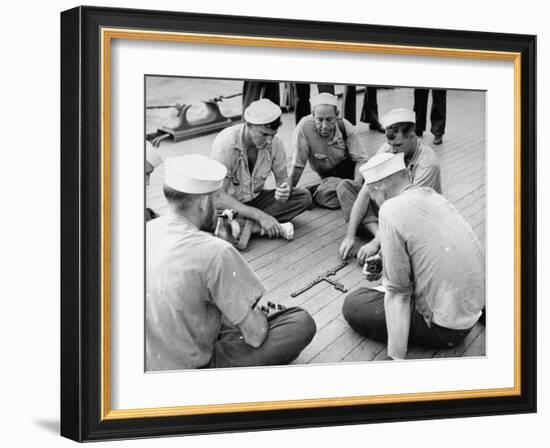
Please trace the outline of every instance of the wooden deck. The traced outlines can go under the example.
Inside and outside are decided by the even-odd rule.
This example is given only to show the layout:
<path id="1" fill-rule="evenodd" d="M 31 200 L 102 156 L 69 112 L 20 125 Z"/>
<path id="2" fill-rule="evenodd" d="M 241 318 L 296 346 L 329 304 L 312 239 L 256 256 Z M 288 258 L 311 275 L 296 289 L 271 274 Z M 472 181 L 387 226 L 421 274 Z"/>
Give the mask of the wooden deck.
<path id="1" fill-rule="evenodd" d="M 294 299 L 289 295 L 325 271 L 341 264 L 337 250 L 347 228 L 340 211 L 315 208 L 294 219 L 295 237 L 291 243 L 280 239 L 272 240 L 259 237 L 252 240 L 243 255 L 264 282 L 268 290 L 262 301 L 268 300 L 288 306 L 301 306 L 313 316 L 317 325 L 317 335 L 294 363 L 328 363 L 373 361 L 385 359 L 386 345 L 362 337 L 350 328 L 340 314 L 345 295 L 324 281 Z M 462 92 L 449 91 L 447 101 L 447 127 L 442 146 L 432 146 L 440 158 L 443 194 L 457 207 L 471 226 L 481 242 L 485 247 L 485 178 L 485 95 L 481 92 Z M 485 356 L 485 326 L 478 323 L 460 346 L 450 350 L 429 350 L 411 347 L 407 355 L 408 359 L 473 356 Z M 175 144 L 163 143 L 160 149 L 164 157 L 193 153 L 209 154 L 214 134 Z M 412 89 L 390 89 L 378 91 L 378 101 L 381 115 L 395 107 L 407 107 L 412 109 L 413 97 Z M 163 171 L 161 166 L 153 174 L 147 193 L 146 204 L 157 212 L 164 213 L 166 206 L 161 190 Z M 345 285 L 349 292 L 359 287 L 368 285 L 357 262 L 352 262 L 332 277 Z M 384 134 L 370 131 L 365 123 L 358 123 L 357 127 L 361 140 L 371 156 L 385 140 Z M 279 134 L 286 146 L 289 163 L 292 155 L 291 140 L 294 118 L 292 114 L 284 114 L 282 127 Z M 318 182 L 318 176 L 307 167 L 300 184 L 305 186 Z M 433 137 L 430 133 L 429 129 L 424 135 L 425 141 L 430 145 Z M 358 96 L 358 112 L 362 102 L 362 96 Z M 274 182 L 270 178 L 267 188 Z"/>

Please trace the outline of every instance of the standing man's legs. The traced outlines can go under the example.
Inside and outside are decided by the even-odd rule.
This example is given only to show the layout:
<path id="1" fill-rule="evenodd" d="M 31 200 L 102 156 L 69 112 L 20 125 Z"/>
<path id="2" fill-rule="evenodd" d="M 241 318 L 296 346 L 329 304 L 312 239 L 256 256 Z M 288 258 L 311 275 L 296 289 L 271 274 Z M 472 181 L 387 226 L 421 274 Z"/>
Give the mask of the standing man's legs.
<path id="1" fill-rule="evenodd" d="M 305 116 L 309 115 L 311 112 L 309 98 L 310 100 L 310 84 L 299 83 L 295 83 L 295 123 L 298 124 L 301 119 Z"/>
<path id="2" fill-rule="evenodd" d="M 440 144 L 442 141 L 442 137 L 445 133 L 446 119 L 446 104 L 447 90 L 442 90 L 432 89 L 432 104 L 430 117 L 431 121 L 431 132 L 434 136 L 434 144 Z"/>
<path id="3" fill-rule="evenodd" d="M 333 95 L 335 94 L 335 89 L 333 84 L 317 84 L 319 94 L 320 93 L 329 93 Z"/>
<path id="4" fill-rule="evenodd" d="M 415 131 L 418 136 L 422 136 L 422 135 L 426 128 L 427 112 L 428 97 L 429 93 L 429 89 L 414 89 L 414 105 L 413 109 L 415 113 L 416 119 Z"/>
<path id="5" fill-rule="evenodd" d="M 262 98 L 267 98 L 277 105 L 280 105 L 280 96 L 279 83 L 277 82 L 244 81 L 243 87 L 242 106 L 243 115 L 247 107 L 253 102 Z"/>
<path id="6" fill-rule="evenodd" d="M 283 365 L 288 364 L 298 357 L 301 352 L 312 340 L 316 331 L 316 325 L 310 314 L 300 308 L 292 307 L 276 313 L 268 317 L 269 330 L 266 339 L 259 348 L 254 348 L 245 343 L 238 328 L 223 325 L 210 362 L 206 367 L 212 368 L 270 365 Z"/>
<path id="7" fill-rule="evenodd" d="M 357 93 L 355 85 L 346 85 L 345 87 L 343 99 L 343 110 L 344 108 L 343 117 L 355 126 L 356 123 L 356 99 Z"/>
<path id="8" fill-rule="evenodd" d="M 375 130 L 384 131 L 379 121 L 377 98 L 377 87 L 372 87 L 366 86 L 365 91 L 363 104 L 361 116 L 361 121 L 369 124 L 369 129 Z"/>
<path id="9" fill-rule="evenodd" d="M 311 114 L 310 101 L 310 83 L 295 83 L 295 123 L 298 124 L 301 119 L 305 116 Z M 334 85 L 330 84 L 317 84 L 319 93 L 326 92 L 334 94 Z"/>

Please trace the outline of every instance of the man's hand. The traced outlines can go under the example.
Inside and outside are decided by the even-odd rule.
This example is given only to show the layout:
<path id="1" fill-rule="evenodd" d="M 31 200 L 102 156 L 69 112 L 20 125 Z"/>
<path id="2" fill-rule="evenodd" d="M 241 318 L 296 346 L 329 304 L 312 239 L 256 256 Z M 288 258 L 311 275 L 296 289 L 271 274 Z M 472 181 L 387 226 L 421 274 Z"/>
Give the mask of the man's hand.
<path id="1" fill-rule="evenodd" d="M 383 271 L 382 263 L 382 259 L 379 253 L 371 257 L 367 258 L 363 268 L 363 273 L 365 274 L 367 281 L 375 281 L 379 280 L 382 275 L 382 269 Z"/>
<path id="2" fill-rule="evenodd" d="M 361 247 L 358 252 L 357 257 L 362 264 L 366 262 L 367 259 L 377 254 L 380 250 L 380 244 L 376 236 L 373 240 L 366 244 Z"/>
<path id="3" fill-rule="evenodd" d="M 282 229 L 280 223 L 272 216 L 262 212 L 262 214 L 258 220 L 259 224 L 265 233 L 269 238 L 278 237 L 282 234 Z"/>
<path id="4" fill-rule="evenodd" d="M 280 202 L 286 202 L 289 198 L 291 192 L 291 188 L 287 182 L 283 182 L 283 183 L 276 187 L 275 193 L 274 195 L 276 200 Z"/>
<path id="5" fill-rule="evenodd" d="M 340 246 L 339 251 L 340 256 L 345 260 L 346 259 L 354 255 L 355 247 L 357 242 L 357 238 L 355 236 L 351 235 L 346 235 Z"/>
<path id="6" fill-rule="evenodd" d="M 269 330 L 268 327 L 267 316 L 257 307 L 249 310 L 243 321 L 238 325 L 245 343 L 254 348 L 259 348 L 266 338 Z"/>

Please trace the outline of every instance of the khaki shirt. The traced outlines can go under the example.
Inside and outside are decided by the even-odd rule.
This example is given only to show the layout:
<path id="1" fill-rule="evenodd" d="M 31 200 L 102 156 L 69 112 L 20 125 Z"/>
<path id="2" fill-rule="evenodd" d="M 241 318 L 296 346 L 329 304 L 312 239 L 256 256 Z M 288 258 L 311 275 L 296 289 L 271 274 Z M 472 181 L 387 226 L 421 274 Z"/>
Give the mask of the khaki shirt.
<path id="1" fill-rule="evenodd" d="M 412 185 L 399 195 L 384 202 L 380 209 L 379 218 L 381 250 L 383 259 L 383 284 L 388 291 L 410 295 L 418 311 L 429 325 L 433 322 L 442 327 L 460 330 L 471 328 L 478 319 L 485 302 L 485 259 L 484 252 L 472 229 L 453 205 L 441 195 L 430 188 Z"/>
<path id="2" fill-rule="evenodd" d="M 226 192 L 231 196 L 243 203 L 249 202 L 258 196 L 264 188 L 265 181 L 272 172 L 275 177 L 276 184 L 279 185 L 283 182 L 288 182 L 287 161 L 283 143 L 281 139 L 275 136 L 271 144 L 265 148 L 258 150 L 257 159 L 251 174 L 248 165 L 248 161 L 243 142 L 245 124 L 239 124 L 225 129 L 218 134 L 214 141 L 210 157 L 225 165 L 227 169 L 228 186 Z"/>
<path id="3" fill-rule="evenodd" d="M 364 163 L 368 160 L 368 155 L 365 149 L 362 148 L 359 138 L 355 131 L 355 127 L 347 120 L 343 120 L 347 135 L 347 140 L 344 141 L 343 136 L 338 126 L 336 126 L 334 136 L 330 139 L 324 139 L 316 128 L 314 119 L 311 114 L 302 118 L 295 129 L 293 136 L 293 143 L 294 151 L 292 165 L 303 169 L 308 161 L 313 171 L 321 175 L 328 173 L 343 161 L 349 158 L 360 165 Z"/>
<path id="4" fill-rule="evenodd" d="M 146 282 L 146 313 L 145 317 L 146 331 L 146 370 L 164 370 L 191 369 L 206 365 L 209 361 L 220 330 L 222 317 L 235 326 L 244 320 L 252 305 L 265 291 L 263 284 L 243 258 L 229 243 L 199 230 L 186 219 L 170 212 L 147 223 Z"/>
<path id="5" fill-rule="evenodd" d="M 407 166 L 411 182 L 419 186 L 425 186 L 433 188 L 438 193 L 442 194 L 440 168 L 439 160 L 435 152 L 420 139 L 417 139 L 417 147 Z M 386 142 L 376 153 L 392 152 L 392 147 Z"/>

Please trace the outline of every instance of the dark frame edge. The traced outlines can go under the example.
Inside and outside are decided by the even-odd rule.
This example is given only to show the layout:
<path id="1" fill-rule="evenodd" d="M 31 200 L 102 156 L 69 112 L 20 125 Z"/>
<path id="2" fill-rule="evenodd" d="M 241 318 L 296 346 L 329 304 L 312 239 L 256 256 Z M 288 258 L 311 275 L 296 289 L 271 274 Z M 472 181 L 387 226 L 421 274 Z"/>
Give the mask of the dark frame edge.
<path id="1" fill-rule="evenodd" d="M 61 168 L 61 214 L 60 218 L 61 226 L 61 334 L 61 360 L 60 435 L 76 441 L 83 441 L 82 426 L 82 407 L 81 348 L 80 344 L 82 328 L 81 313 L 81 297 L 79 283 L 80 259 L 81 255 L 80 244 L 80 153 L 82 149 L 80 138 L 81 120 L 81 35 L 81 8 L 78 7 L 61 13 L 60 47 L 61 51 L 61 120 L 60 124 L 61 150 L 60 162 Z"/>
<path id="2" fill-rule="evenodd" d="M 537 75 L 536 52 L 537 36 L 526 36 L 524 40 L 524 47 L 521 53 L 521 199 L 522 206 L 521 227 L 521 311 L 522 329 L 521 333 L 522 349 L 521 368 L 522 372 L 521 385 L 522 394 L 531 412 L 537 412 L 537 270 L 537 147 L 536 142 L 537 120 Z"/>

